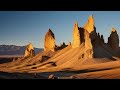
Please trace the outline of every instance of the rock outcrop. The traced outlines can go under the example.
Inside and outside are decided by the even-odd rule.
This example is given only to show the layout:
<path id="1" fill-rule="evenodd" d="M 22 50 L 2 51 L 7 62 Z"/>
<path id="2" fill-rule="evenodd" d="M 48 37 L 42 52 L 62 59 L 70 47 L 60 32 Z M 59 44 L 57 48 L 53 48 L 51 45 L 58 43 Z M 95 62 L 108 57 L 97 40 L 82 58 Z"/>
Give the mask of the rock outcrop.
<path id="1" fill-rule="evenodd" d="M 45 36 L 44 41 L 44 51 L 50 51 L 48 50 L 55 51 L 55 37 L 53 32 L 49 29 Z"/>
<path id="2" fill-rule="evenodd" d="M 35 53 L 32 43 L 29 43 L 26 47 L 25 54 L 24 52 L 24 57 L 30 57 L 35 56 Z"/>
<path id="3" fill-rule="evenodd" d="M 64 44 L 66 43 L 64 41 L 62 45 L 61 43 L 60 46 L 56 46 L 56 50 L 60 50 L 68 46 L 69 45 Z"/>
<path id="4" fill-rule="evenodd" d="M 92 14 L 88 19 L 88 21 L 84 27 L 84 29 L 85 29 L 90 33 L 94 31 L 94 26 L 95 28 L 94 23 L 94 19 Z"/>
<path id="5" fill-rule="evenodd" d="M 77 21 L 74 25 L 73 32 L 73 40 L 72 47 L 74 48 L 79 47 L 81 43 L 80 38 L 80 33 L 78 29 L 78 25 Z"/>
<path id="6" fill-rule="evenodd" d="M 103 45 L 104 43 L 104 39 L 103 35 L 101 35 L 98 33 L 96 33 L 96 37 L 93 39 L 92 43 L 94 47 L 96 47 L 100 45 Z"/>
<path id="7" fill-rule="evenodd" d="M 71 42 L 68 42 L 68 46 L 71 45 Z"/>
<path id="8" fill-rule="evenodd" d="M 90 33 L 90 37 L 93 42 L 96 37 L 96 29 L 94 21 L 94 18 L 92 14 L 91 16 L 89 16 L 88 20 L 84 27 L 84 29 L 88 31 Z"/>
<path id="9" fill-rule="evenodd" d="M 85 47 L 84 58 L 93 58 L 93 47 L 91 41 L 90 34 L 86 29 L 85 31 Z"/>
<path id="10" fill-rule="evenodd" d="M 104 39 L 102 34 L 101 37 L 101 42 L 104 43 Z"/>
<path id="11" fill-rule="evenodd" d="M 77 47 L 81 47 L 79 46 L 83 43 L 85 43 L 85 49 L 82 55 L 82 56 L 79 57 L 84 58 L 92 58 L 93 56 L 93 51 L 92 40 L 94 40 L 96 36 L 96 29 L 94 25 L 94 20 L 93 16 L 90 16 L 86 25 L 82 28 L 83 27 L 78 27 L 78 23 L 77 22 L 74 24 L 73 35 L 73 42 L 72 46 L 73 48 Z"/>
<path id="12" fill-rule="evenodd" d="M 116 28 L 112 28 L 112 30 L 110 36 L 108 38 L 108 45 L 113 49 L 117 49 L 119 46 L 119 37 L 116 30 L 114 29 Z"/>

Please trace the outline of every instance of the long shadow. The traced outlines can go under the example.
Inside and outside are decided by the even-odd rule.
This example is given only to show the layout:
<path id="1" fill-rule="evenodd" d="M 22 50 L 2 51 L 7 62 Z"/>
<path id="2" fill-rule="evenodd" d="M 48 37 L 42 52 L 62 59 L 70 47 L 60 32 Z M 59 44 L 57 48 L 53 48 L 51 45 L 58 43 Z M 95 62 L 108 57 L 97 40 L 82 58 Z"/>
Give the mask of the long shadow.
<path id="1" fill-rule="evenodd" d="M 58 77 L 70 76 L 76 74 L 80 74 L 92 72 L 102 71 L 114 69 L 120 68 L 120 67 L 117 67 L 113 68 L 108 68 L 104 69 L 92 70 L 88 69 L 80 70 L 75 70 L 75 71 L 70 69 L 70 68 L 63 69 L 63 71 L 49 72 L 35 73 L 25 73 L 27 72 L 23 73 L 12 73 L 4 72 L 0 72 L 0 79 L 48 79 L 48 76 L 52 74 L 53 74 Z"/>
<path id="2" fill-rule="evenodd" d="M 76 74 L 80 74 L 92 72 L 102 71 L 109 70 L 113 69 L 120 68 L 120 67 L 117 67 L 113 68 L 108 68 L 104 69 L 92 70 L 88 69 L 80 70 L 72 71 L 68 69 L 70 68 L 68 68 L 64 71 L 50 72 L 39 73 L 38 75 L 43 76 L 46 80 L 47 78 L 50 74 L 54 74 L 54 75 L 59 77 L 66 76 L 70 76 Z M 45 77 L 45 75 L 46 75 L 46 76 Z"/>

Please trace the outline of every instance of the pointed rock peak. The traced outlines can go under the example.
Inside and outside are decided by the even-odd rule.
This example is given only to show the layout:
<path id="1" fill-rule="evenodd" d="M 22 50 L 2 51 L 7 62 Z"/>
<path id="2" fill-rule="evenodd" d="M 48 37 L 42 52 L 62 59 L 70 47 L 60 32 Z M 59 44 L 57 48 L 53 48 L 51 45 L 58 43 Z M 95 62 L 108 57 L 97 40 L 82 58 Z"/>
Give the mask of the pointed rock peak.
<path id="1" fill-rule="evenodd" d="M 102 34 L 100 38 L 102 43 L 104 43 L 104 38 Z"/>
<path id="2" fill-rule="evenodd" d="M 88 21 L 84 27 L 84 29 L 86 29 L 90 34 L 93 30 L 94 32 L 94 20 L 93 15 L 90 15 L 88 19 Z"/>
<path id="3" fill-rule="evenodd" d="M 73 40 L 72 47 L 74 48 L 79 47 L 81 43 L 80 38 L 80 31 L 78 29 L 78 22 L 75 22 L 73 30 Z"/>
<path id="4" fill-rule="evenodd" d="M 54 34 L 50 28 L 49 27 L 48 33 L 47 31 L 46 35 L 49 34 L 47 35 L 52 35 L 53 38 L 55 38 Z"/>
<path id="5" fill-rule="evenodd" d="M 116 32 L 116 29 L 114 28 L 113 27 L 111 32 Z"/>
<path id="6" fill-rule="evenodd" d="M 74 29 L 78 29 L 78 22 L 75 22 L 74 25 Z"/>
<path id="7" fill-rule="evenodd" d="M 88 19 L 88 23 L 89 23 L 93 24 L 94 27 L 94 18 L 93 15 L 90 15 Z"/>
<path id="8" fill-rule="evenodd" d="M 91 19 L 95 20 L 94 19 L 93 15 L 90 15 L 89 17 L 89 21 Z"/>
<path id="9" fill-rule="evenodd" d="M 101 38 L 103 38 L 103 35 L 101 35 Z"/>
<path id="10" fill-rule="evenodd" d="M 51 29 L 49 29 L 45 36 L 44 41 L 44 51 L 50 51 L 48 50 L 55 51 L 55 38 L 54 34 Z"/>
<path id="11" fill-rule="evenodd" d="M 100 36 L 99 32 L 98 35 L 99 36 Z"/>
<path id="12" fill-rule="evenodd" d="M 34 50 L 32 43 L 30 43 L 27 45 L 28 49 L 32 49 Z M 29 51 L 30 51 L 31 50 L 29 50 Z"/>
<path id="13" fill-rule="evenodd" d="M 74 27 L 78 27 L 78 23 L 77 20 L 74 24 Z"/>
<path id="14" fill-rule="evenodd" d="M 48 32 L 52 32 L 53 31 L 49 28 Z"/>

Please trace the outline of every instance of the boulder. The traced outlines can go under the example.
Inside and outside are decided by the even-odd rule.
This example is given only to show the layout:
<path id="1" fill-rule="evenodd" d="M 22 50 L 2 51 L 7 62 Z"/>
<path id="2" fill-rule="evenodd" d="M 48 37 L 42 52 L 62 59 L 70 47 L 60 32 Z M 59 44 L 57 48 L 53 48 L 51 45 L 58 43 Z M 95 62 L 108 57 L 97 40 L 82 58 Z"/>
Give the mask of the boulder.
<path id="1" fill-rule="evenodd" d="M 25 54 L 24 52 L 24 57 L 30 57 L 35 56 L 35 53 L 32 43 L 29 43 L 26 47 Z"/>

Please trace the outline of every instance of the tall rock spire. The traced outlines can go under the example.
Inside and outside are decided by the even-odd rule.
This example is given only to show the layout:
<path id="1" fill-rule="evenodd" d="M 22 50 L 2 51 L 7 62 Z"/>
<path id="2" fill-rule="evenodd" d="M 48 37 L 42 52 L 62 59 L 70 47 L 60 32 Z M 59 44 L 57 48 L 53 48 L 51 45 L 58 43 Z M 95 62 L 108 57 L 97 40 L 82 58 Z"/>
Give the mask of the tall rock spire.
<path id="1" fill-rule="evenodd" d="M 50 30 L 52 29 L 49 29 L 45 36 L 44 41 L 44 51 L 50 51 L 48 50 L 55 51 L 55 38 L 54 33 Z"/>
<path id="2" fill-rule="evenodd" d="M 84 50 L 85 54 L 85 58 L 93 58 L 93 47 L 91 41 L 90 34 L 86 29 L 85 31 L 85 52 Z"/>
<path id="3" fill-rule="evenodd" d="M 89 15 L 88 21 L 84 27 L 84 29 L 88 31 L 90 34 L 93 30 L 94 32 L 94 19 L 92 14 L 90 17 Z"/>
<path id="4" fill-rule="evenodd" d="M 116 30 L 114 29 L 116 28 L 112 28 L 112 30 L 110 36 L 109 38 L 108 36 L 108 45 L 113 49 L 117 49 L 119 46 L 119 37 Z"/>
<path id="5" fill-rule="evenodd" d="M 78 47 L 79 47 L 81 43 L 80 38 L 80 33 L 78 29 L 78 22 L 75 22 L 73 30 L 73 41 L 72 46 L 73 48 Z"/>

